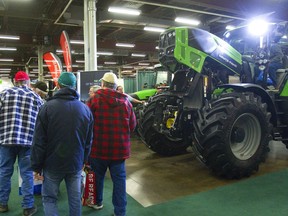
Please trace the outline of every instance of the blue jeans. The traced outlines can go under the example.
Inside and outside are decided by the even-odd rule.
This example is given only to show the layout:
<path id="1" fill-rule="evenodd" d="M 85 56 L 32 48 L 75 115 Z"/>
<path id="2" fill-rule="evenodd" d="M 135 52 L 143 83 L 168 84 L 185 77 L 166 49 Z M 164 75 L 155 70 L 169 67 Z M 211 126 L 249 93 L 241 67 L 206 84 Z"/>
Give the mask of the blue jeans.
<path id="1" fill-rule="evenodd" d="M 42 188 L 42 199 L 44 210 L 46 216 L 59 216 L 57 205 L 58 196 L 59 192 L 59 187 L 62 180 L 65 180 L 66 188 L 68 196 L 69 210 L 69 216 L 80 216 L 82 211 L 81 194 L 81 170 L 77 172 L 73 173 L 55 173 L 44 170 L 43 175 L 44 178 Z"/>
<path id="2" fill-rule="evenodd" d="M 110 172 L 110 173 L 113 183 L 113 188 L 112 201 L 114 208 L 114 214 L 117 216 L 125 216 L 126 214 L 126 207 L 127 203 L 126 192 L 126 177 L 125 160 L 104 160 L 92 158 L 90 158 L 90 160 L 91 166 L 96 175 L 96 203 L 98 204 L 102 203 L 103 199 L 103 191 L 105 174 L 107 170 L 108 167 Z"/>
<path id="3" fill-rule="evenodd" d="M 269 65 L 268 71 L 269 75 L 269 77 L 270 77 L 272 81 L 274 86 L 277 87 L 277 78 L 276 71 L 282 67 L 283 67 L 283 64 L 282 63 L 272 62 Z"/>
<path id="4" fill-rule="evenodd" d="M 11 190 L 11 178 L 13 174 L 14 168 L 14 164 L 18 156 L 18 164 L 22 180 L 23 180 L 21 188 L 22 196 L 23 194 L 22 207 L 24 209 L 33 207 L 34 203 L 33 187 L 33 172 L 30 166 L 30 155 L 31 151 L 30 147 L 14 146 L 6 146 L 0 145 L 0 204 L 4 205 L 8 204 L 9 197 Z"/>

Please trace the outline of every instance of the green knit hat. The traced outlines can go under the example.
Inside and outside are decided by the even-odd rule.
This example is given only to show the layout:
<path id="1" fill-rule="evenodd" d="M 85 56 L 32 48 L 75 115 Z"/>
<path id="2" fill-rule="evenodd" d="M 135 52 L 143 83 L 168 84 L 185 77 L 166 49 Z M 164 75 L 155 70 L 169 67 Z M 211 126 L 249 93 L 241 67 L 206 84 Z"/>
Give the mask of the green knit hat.
<path id="1" fill-rule="evenodd" d="M 71 72 L 62 72 L 60 75 L 59 79 L 58 77 L 58 83 L 62 86 L 73 88 L 77 87 L 76 86 L 76 76 Z"/>

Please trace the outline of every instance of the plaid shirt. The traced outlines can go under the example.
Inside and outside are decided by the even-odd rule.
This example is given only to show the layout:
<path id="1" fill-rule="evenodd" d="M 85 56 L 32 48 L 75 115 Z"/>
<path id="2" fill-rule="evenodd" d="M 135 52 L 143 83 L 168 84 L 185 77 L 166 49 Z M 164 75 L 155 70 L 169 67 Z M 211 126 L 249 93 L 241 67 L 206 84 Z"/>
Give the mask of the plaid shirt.
<path id="1" fill-rule="evenodd" d="M 39 96 L 26 86 L 19 87 L 15 87 L 5 90 L 0 93 L 0 145 L 14 145 L 31 146 L 32 144 L 33 134 L 36 120 L 39 109 L 43 103 L 42 99 Z"/>
<path id="2" fill-rule="evenodd" d="M 106 88 L 108 89 L 101 89 L 97 91 L 98 95 L 87 102 L 87 104 L 90 108 L 93 114 L 94 118 L 94 133 L 92 147 L 90 155 L 91 158 L 97 158 L 105 160 L 116 160 L 125 159 L 129 158 L 130 154 L 130 134 L 135 128 L 136 124 L 136 120 L 132 105 L 128 100 L 126 96 L 114 90 Z"/>

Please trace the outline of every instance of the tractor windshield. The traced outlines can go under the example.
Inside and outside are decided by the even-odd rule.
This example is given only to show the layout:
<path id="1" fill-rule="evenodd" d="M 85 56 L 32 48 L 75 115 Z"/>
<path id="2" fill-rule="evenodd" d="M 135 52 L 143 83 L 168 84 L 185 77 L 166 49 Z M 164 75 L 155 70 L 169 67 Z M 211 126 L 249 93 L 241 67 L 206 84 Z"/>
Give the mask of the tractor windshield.
<path id="1" fill-rule="evenodd" d="M 245 55 L 253 57 L 256 52 L 259 48 L 260 41 L 259 37 L 256 37 L 251 35 L 247 33 L 247 28 L 238 28 L 240 29 L 236 29 L 226 32 L 224 35 L 224 40 L 226 41 L 240 53 L 243 55 Z"/>

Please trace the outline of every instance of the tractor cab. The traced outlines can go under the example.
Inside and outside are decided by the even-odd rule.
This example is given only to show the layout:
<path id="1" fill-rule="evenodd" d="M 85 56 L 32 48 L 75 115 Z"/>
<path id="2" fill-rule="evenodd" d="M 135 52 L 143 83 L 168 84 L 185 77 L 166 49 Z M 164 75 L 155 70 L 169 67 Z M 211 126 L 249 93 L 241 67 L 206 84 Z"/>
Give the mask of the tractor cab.
<path id="1" fill-rule="evenodd" d="M 280 89 L 287 75 L 288 63 L 288 52 L 287 27 L 287 23 L 281 23 L 276 25 L 272 24 L 268 25 L 268 29 L 259 34 L 256 34 L 255 27 L 251 29 L 251 26 L 245 26 L 225 32 L 224 35 L 224 40 L 237 50 L 242 56 L 242 71 L 240 77 L 241 83 L 255 83 L 260 85 L 266 89 L 273 85 L 272 81 L 269 77 L 268 73 L 270 60 L 272 58 L 271 49 L 273 45 L 273 40 L 278 37 L 276 44 L 281 47 L 283 53 L 282 62 L 282 67 L 276 71 L 276 81 L 275 88 Z M 264 30 L 264 26 L 262 26 L 260 30 Z"/>

